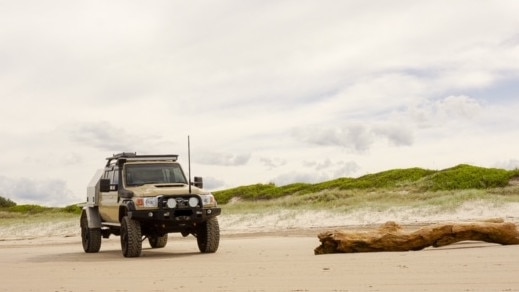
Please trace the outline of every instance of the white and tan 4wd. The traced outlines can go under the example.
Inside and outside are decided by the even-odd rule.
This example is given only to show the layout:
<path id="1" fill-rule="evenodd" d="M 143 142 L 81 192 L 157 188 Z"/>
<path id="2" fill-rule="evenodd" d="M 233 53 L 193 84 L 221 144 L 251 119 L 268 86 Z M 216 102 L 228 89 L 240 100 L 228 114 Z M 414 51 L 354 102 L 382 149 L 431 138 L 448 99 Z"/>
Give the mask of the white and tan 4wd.
<path id="1" fill-rule="evenodd" d="M 214 197 L 210 192 L 204 191 L 202 177 L 195 177 L 193 183 L 187 179 L 180 165 L 177 161 L 178 155 L 136 155 L 136 153 L 120 153 L 108 158 L 104 169 L 97 172 L 87 187 L 87 202 L 81 214 L 80 222 L 83 250 L 88 253 L 95 253 L 100 250 L 102 238 L 108 238 L 111 234 L 120 236 L 122 252 L 125 257 L 137 257 L 141 255 L 143 240 L 147 238 L 151 248 L 162 248 L 166 246 L 169 233 L 180 233 L 184 236 L 192 235 L 196 237 L 199 250 L 203 253 L 215 253 L 219 247 L 220 233 L 217 217 L 221 212 Z"/>

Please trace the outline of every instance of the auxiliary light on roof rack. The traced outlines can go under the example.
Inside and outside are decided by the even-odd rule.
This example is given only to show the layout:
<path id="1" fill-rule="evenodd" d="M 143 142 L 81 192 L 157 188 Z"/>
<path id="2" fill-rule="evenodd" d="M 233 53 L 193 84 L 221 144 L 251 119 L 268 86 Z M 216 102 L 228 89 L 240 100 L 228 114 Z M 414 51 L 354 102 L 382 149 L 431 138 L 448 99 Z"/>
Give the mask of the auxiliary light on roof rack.
<path id="1" fill-rule="evenodd" d="M 113 161 L 125 160 L 126 161 L 177 161 L 178 157 L 179 156 L 175 154 L 157 155 L 137 155 L 136 152 L 124 152 L 116 154 L 115 154 L 111 157 L 106 158 L 107 160 L 107 167 Z"/>

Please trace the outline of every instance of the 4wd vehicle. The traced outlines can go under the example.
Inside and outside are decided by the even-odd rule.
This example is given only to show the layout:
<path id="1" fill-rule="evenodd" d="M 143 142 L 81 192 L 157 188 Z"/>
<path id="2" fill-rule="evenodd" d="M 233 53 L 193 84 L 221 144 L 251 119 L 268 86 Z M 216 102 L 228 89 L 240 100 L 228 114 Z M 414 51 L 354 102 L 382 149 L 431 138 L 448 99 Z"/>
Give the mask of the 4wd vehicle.
<path id="1" fill-rule="evenodd" d="M 88 253 L 94 253 L 100 250 L 102 237 L 107 239 L 111 234 L 119 236 L 124 257 L 138 257 L 141 253 L 143 240 L 147 238 L 152 248 L 164 248 L 168 240 L 168 233 L 180 233 L 184 236 L 192 235 L 196 237 L 200 253 L 215 253 L 219 245 L 220 233 L 217 216 L 222 212 L 212 194 L 203 190 L 203 179 L 195 176 L 194 183 L 187 180 L 181 167 L 177 161 L 178 155 L 136 155 L 136 153 L 121 153 L 108 157 L 104 170 L 98 170 L 87 187 L 87 202 L 81 214 L 80 222 L 83 250 Z"/>

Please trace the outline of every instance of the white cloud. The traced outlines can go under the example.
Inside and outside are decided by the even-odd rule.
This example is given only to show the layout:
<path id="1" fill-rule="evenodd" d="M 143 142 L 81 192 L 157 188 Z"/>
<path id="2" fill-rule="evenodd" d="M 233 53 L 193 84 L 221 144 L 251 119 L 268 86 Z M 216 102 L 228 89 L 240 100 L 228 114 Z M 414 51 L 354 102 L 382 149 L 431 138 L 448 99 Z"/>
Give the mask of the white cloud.
<path id="1" fill-rule="evenodd" d="M 325 146 L 335 146 L 344 148 L 357 153 L 364 153 L 370 150 L 371 146 L 378 140 L 382 139 L 386 140 L 391 144 L 397 146 L 408 146 L 413 144 L 413 135 L 412 131 L 408 126 L 395 124 L 371 125 L 367 122 L 366 124 L 351 124 L 340 127 L 334 127 L 318 126 L 293 129 L 293 134 L 294 138 L 300 141 L 314 145 Z"/>
<path id="2" fill-rule="evenodd" d="M 0 187 L 1 191 L 0 196 L 11 199 L 17 203 L 28 204 L 40 204 L 44 202 L 48 205 L 59 205 L 63 206 L 71 204 L 78 203 L 75 199 L 71 192 L 67 187 L 65 181 L 59 179 L 45 180 L 37 180 L 26 178 L 14 179 L 6 177 L 0 176 Z"/>
<path id="3" fill-rule="evenodd" d="M 469 97 L 465 96 L 448 96 L 443 100 L 437 103 L 437 108 L 438 114 L 446 118 L 451 119 L 471 119 L 478 115 L 482 109 L 481 105 L 475 100 Z"/>
<path id="4" fill-rule="evenodd" d="M 259 159 L 269 170 L 272 169 L 276 168 L 281 167 L 287 163 L 285 159 L 277 158 L 278 157 L 270 158 L 263 157 Z"/>
<path id="5" fill-rule="evenodd" d="M 337 146 L 347 148 L 355 151 L 362 152 L 367 150 L 372 142 L 372 138 L 369 134 L 367 129 L 362 125 L 350 125 L 352 126 L 321 128 L 316 126 L 312 127 L 298 128 L 294 129 L 293 135 L 296 139 L 306 143 L 322 146 Z"/>
<path id="6" fill-rule="evenodd" d="M 147 133 L 142 133 L 139 128 L 137 131 L 132 131 L 132 128 L 114 127 L 110 122 L 104 121 L 74 125 L 68 125 L 68 134 L 72 142 L 85 146 L 95 148 L 108 152 L 120 152 L 127 151 L 152 148 L 155 144 L 160 143 L 161 137 L 156 135 L 151 135 Z"/>
<path id="7" fill-rule="evenodd" d="M 395 124 L 390 124 L 386 125 L 381 125 L 374 128 L 373 132 L 379 136 L 384 137 L 388 140 L 390 144 L 397 146 L 409 146 L 413 144 L 413 132 L 408 126 L 400 124 L 401 125 Z"/>
<path id="8" fill-rule="evenodd" d="M 197 154 L 197 162 L 200 164 L 214 165 L 225 166 L 238 166 L 247 164 L 251 157 L 251 153 L 243 154 L 233 154 L 225 153 L 209 152 L 201 153 Z"/>
<path id="9" fill-rule="evenodd" d="M 518 27 L 519 4 L 514 0 L 490 4 L 472 1 L 440 2 L 393 1 L 386 3 L 359 1 L 219 1 L 159 1 L 152 5 L 135 2 L 105 1 L 74 2 L 53 0 L 45 3 L 27 0 L 2 3 L 0 11 L 0 125 L 2 162 L 0 176 L 4 177 L 3 193 L 21 201 L 21 194 L 15 186 L 19 181 L 31 182 L 43 203 L 53 202 L 62 195 L 54 187 L 59 183 L 79 201 L 83 200 L 86 184 L 108 155 L 122 151 L 136 151 L 140 153 L 178 153 L 187 164 L 185 136 L 191 135 L 193 163 L 197 173 L 206 177 L 208 187 L 222 188 L 261 182 L 310 182 L 404 166 L 448 167 L 467 160 L 491 167 L 500 161 L 517 161 L 515 132 L 518 127 L 516 85 L 519 78 Z M 302 169 L 302 161 L 314 161 L 316 165 Z"/>
<path id="10" fill-rule="evenodd" d="M 424 103 L 416 105 L 407 109 L 407 111 L 416 124 L 420 127 L 443 126 L 447 125 L 459 127 L 467 124 L 476 122 L 482 117 L 485 110 L 484 105 L 475 99 L 464 95 L 458 96 L 448 96 L 444 98 L 435 100 L 430 100 Z"/>

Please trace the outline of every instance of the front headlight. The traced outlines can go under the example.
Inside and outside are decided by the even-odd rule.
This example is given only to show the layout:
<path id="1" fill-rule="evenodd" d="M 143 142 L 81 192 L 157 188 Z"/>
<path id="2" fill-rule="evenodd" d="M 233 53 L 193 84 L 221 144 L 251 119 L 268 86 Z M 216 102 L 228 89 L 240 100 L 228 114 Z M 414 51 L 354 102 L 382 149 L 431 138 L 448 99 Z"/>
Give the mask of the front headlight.
<path id="1" fill-rule="evenodd" d="M 213 195 L 209 193 L 210 194 L 206 194 L 200 195 L 200 196 L 202 200 L 202 206 L 205 207 L 216 207 L 217 205 L 217 203 Z"/>
<path id="2" fill-rule="evenodd" d="M 152 208 L 156 208 L 158 205 L 158 198 L 156 197 L 145 197 L 143 198 L 138 198 L 135 200 L 138 207 Z"/>

